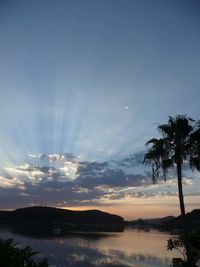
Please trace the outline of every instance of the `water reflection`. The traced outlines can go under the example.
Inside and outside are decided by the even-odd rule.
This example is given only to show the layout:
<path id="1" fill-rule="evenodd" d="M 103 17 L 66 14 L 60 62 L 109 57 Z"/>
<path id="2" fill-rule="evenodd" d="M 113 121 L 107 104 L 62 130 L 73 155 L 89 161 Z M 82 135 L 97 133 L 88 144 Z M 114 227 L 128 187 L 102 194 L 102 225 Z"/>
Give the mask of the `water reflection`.
<path id="1" fill-rule="evenodd" d="M 70 234 L 63 237 L 56 236 L 49 238 L 30 237 L 15 233 L 8 229 L 0 229 L 0 238 L 12 238 L 16 241 L 24 245 L 30 245 L 34 250 L 41 251 L 39 258 L 48 257 L 52 267 L 112 267 L 126 267 L 130 266 L 134 267 L 169 267 L 172 257 L 178 256 L 174 253 L 166 251 L 166 245 L 167 241 L 171 236 L 170 234 L 162 233 L 155 231 L 146 232 L 134 230 L 127 230 L 122 233 L 113 233 L 79 234 Z"/>

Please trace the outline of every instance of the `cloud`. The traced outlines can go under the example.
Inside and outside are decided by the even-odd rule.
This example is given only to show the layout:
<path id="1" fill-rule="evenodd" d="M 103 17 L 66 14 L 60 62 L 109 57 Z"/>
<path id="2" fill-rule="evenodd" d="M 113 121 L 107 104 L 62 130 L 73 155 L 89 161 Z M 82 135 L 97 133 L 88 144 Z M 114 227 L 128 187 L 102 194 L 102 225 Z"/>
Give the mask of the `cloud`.
<path id="1" fill-rule="evenodd" d="M 58 154 L 54 153 L 52 154 L 48 154 L 42 153 L 44 154 L 29 154 L 28 156 L 31 158 L 35 159 L 48 160 L 49 162 L 58 161 L 64 162 L 67 161 L 72 162 L 76 162 L 79 157 L 74 156 L 72 153 L 64 153 Z"/>
<path id="2" fill-rule="evenodd" d="M 19 188 L 24 190 L 25 189 L 24 184 L 25 183 L 21 181 L 15 177 L 11 178 L 0 176 L 0 187 L 5 188 Z"/>
<path id="3" fill-rule="evenodd" d="M 163 179 L 158 180 L 158 184 L 152 184 L 151 174 L 149 170 L 138 171 L 138 165 L 142 166 L 143 151 L 122 159 L 101 162 L 93 161 L 80 161 L 79 158 L 70 153 L 60 154 L 41 154 L 29 155 L 27 161 L 22 164 L 9 166 L 5 166 L 0 179 L 0 192 L 2 199 L 6 197 L 7 205 L 14 205 L 13 196 L 17 199 L 18 204 L 24 203 L 23 206 L 33 204 L 35 200 L 41 201 L 42 199 L 49 204 L 60 206 L 68 206 L 107 205 L 109 199 L 109 206 L 113 201 L 128 198 L 148 198 L 156 196 L 173 196 L 177 194 L 177 179 L 172 175 L 165 183 Z M 193 181 L 191 177 L 183 177 L 183 185 L 191 188 L 193 185 Z"/>
<path id="4" fill-rule="evenodd" d="M 83 186 L 81 187 L 92 188 L 101 185 L 112 187 L 119 187 L 136 186 L 145 185 L 149 184 L 149 178 L 142 176 L 144 175 L 136 174 L 137 175 L 131 174 L 126 174 L 121 170 L 117 170 L 107 169 L 103 171 L 97 171 L 94 173 L 90 172 L 84 173 L 86 172 L 79 172 L 79 177 L 78 175 L 77 181 L 78 185 Z"/>
<path id="5" fill-rule="evenodd" d="M 75 163 L 69 162 L 71 163 L 63 163 L 62 167 L 44 166 L 31 165 L 27 164 L 11 167 L 5 167 L 5 169 L 6 173 L 10 176 L 15 176 L 27 182 L 34 183 L 40 183 L 45 181 L 57 179 L 57 180 L 62 181 L 73 179 L 75 174 L 76 174 L 77 168 Z"/>
<path id="6" fill-rule="evenodd" d="M 140 152 L 136 152 L 138 153 L 131 154 L 124 158 L 116 160 L 113 160 L 111 161 L 119 166 L 122 166 L 130 168 L 135 167 L 137 167 L 139 165 L 143 165 L 143 161 L 145 153 L 146 152 L 142 151 Z"/>

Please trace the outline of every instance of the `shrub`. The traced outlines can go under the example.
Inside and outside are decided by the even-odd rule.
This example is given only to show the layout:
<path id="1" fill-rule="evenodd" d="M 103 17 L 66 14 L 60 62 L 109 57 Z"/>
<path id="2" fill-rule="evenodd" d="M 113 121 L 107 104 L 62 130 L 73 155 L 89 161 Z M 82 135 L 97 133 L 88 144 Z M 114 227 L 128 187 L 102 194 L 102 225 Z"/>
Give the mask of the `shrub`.
<path id="1" fill-rule="evenodd" d="M 14 243 L 12 239 L 7 239 L 9 240 L 0 240 L 0 266 L 7 267 L 14 267 L 12 266 L 19 267 L 48 267 L 48 260 L 44 259 L 41 261 L 36 262 L 33 258 L 33 256 L 37 254 L 39 252 L 35 252 L 28 246 L 24 247 L 26 248 L 21 248 L 17 247 L 17 243 Z"/>

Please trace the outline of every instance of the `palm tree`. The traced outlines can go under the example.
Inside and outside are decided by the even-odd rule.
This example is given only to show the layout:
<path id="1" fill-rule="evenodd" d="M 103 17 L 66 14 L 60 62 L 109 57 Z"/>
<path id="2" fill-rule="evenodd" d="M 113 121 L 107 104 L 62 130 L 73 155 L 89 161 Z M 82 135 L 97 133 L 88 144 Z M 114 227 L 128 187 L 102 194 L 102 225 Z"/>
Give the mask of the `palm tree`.
<path id="1" fill-rule="evenodd" d="M 175 167 L 176 169 L 178 185 L 179 201 L 182 220 L 183 235 L 186 241 L 186 248 L 187 262 L 190 263 L 192 262 L 190 250 L 190 247 L 187 241 L 187 227 L 185 219 L 185 208 L 183 191 L 182 186 L 182 167 L 184 163 L 188 162 L 192 170 L 196 169 L 200 172 L 200 127 L 199 123 L 188 117 L 184 115 L 179 115 L 175 117 L 169 117 L 168 124 L 162 124 L 158 126 L 158 130 L 161 134 L 162 137 L 159 139 L 154 138 L 149 140 L 146 144 L 149 148 L 147 152 L 144 157 L 144 163 L 152 165 L 152 173 L 153 181 L 156 181 L 160 174 L 160 170 L 164 171 L 163 172 L 164 179 L 166 179 L 166 174 L 168 170 Z"/>

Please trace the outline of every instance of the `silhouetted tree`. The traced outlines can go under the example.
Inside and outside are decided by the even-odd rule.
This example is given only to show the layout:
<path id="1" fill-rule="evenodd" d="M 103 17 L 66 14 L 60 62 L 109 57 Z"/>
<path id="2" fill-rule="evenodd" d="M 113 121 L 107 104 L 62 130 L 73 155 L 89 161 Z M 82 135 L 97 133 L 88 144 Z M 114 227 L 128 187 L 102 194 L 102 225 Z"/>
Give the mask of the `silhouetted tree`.
<path id="1" fill-rule="evenodd" d="M 196 231 L 194 231 L 189 233 L 188 235 L 188 239 L 190 246 L 191 253 L 191 257 L 193 261 L 193 266 L 198 266 L 195 264 L 199 261 L 200 257 L 200 230 Z M 181 236 L 177 239 L 169 239 L 168 242 L 167 249 L 170 250 L 177 250 L 182 256 L 184 260 L 182 262 L 182 266 L 188 266 L 187 262 L 186 251 L 186 247 L 185 240 L 183 236 Z"/>
<path id="2" fill-rule="evenodd" d="M 184 162 L 188 162 L 192 170 L 196 169 L 200 172 L 200 127 L 199 123 L 188 117 L 184 115 L 179 115 L 174 118 L 173 117 L 169 117 L 168 123 L 159 125 L 158 130 L 161 135 L 161 139 L 154 138 L 149 140 L 146 144 L 149 148 L 147 152 L 144 157 L 144 163 L 152 165 L 152 173 L 153 181 L 156 181 L 160 174 L 160 170 L 164 171 L 163 172 L 164 179 L 166 179 L 166 174 L 169 169 L 175 167 L 177 175 L 178 187 L 180 209 L 182 217 L 183 235 L 185 239 L 186 255 L 188 264 L 192 267 L 192 256 L 189 243 L 187 241 L 187 227 L 185 219 L 185 209 L 183 192 L 182 187 L 182 167 Z"/>
<path id="3" fill-rule="evenodd" d="M 47 259 L 45 259 L 39 262 L 36 262 L 33 258 L 33 256 L 37 254 L 37 252 L 33 252 L 31 248 L 28 246 L 24 248 L 19 248 L 16 243 L 14 243 L 12 239 L 7 239 L 9 240 L 0 240 L 0 266 L 5 267 L 49 267 Z"/>

